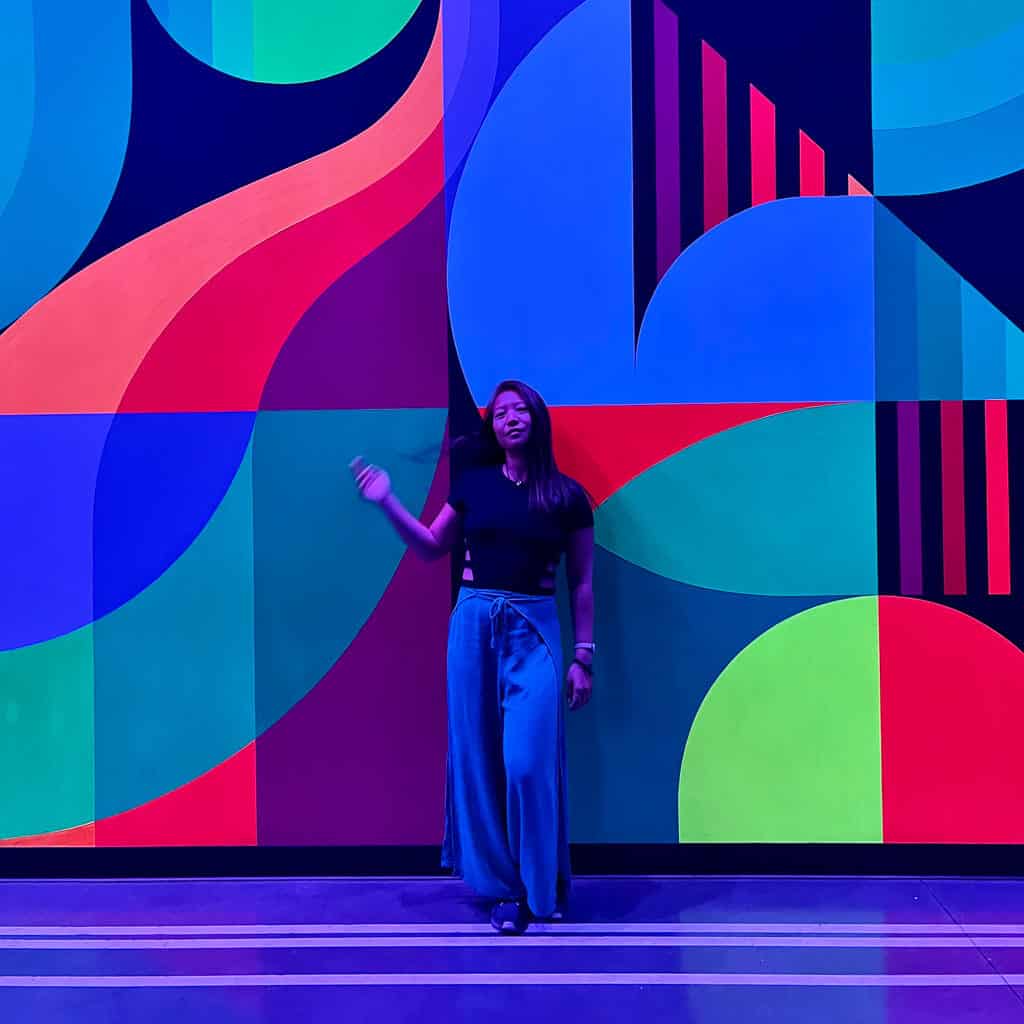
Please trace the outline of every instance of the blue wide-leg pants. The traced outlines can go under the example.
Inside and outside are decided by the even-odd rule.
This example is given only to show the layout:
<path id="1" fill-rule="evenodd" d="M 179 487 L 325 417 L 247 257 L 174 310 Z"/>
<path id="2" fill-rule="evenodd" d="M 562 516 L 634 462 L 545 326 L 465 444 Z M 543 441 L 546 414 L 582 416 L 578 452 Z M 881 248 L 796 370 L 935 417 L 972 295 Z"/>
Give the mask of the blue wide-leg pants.
<path id="1" fill-rule="evenodd" d="M 450 619 L 447 668 L 449 742 L 444 863 L 482 896 L 493 899 L 526 899 L 535 917 L 549 917 L 554 910 L 557 892 L 568 889 L 570 874 L 568 838 L 565 719 L 559 623 L 554 598 L 463 588 Z"/>

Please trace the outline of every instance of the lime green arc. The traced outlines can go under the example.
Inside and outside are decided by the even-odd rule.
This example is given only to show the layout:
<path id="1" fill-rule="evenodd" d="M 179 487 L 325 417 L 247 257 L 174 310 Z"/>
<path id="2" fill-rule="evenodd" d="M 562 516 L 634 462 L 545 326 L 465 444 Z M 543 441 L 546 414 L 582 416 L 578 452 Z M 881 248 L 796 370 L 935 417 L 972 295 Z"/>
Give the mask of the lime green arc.
<path id="1" fill-rule="evenodd" d="M 202 0 L 149 0 L 151 8 L 175 41 L 196 58 L 227 74 L 253 81 L 281 84 L 314 81 L 344 72 L 372 57 L 394 39 L 408 22 L 419 5 L 417 0 Z"/>
<path id="2" fill-rule="evenodd" d="M 679 779 L 679 837 L 681 842 L 882 842 L 878 599 L 864 596 L 817 606 L 775 625 L 740 652 L 717 679 L 698 712 L 685 747 Z"/>
<path id="3" fill-rule="evenodd" d="M 597 524 L 597 542 L 620 557 L 663 577 L 703 588 L 736 593 L 787 596 L 870 594 L 877 591 L 875 450 L 874 404 L 853 403 L 798 410 L 754 421 L 710 437 L 656 465 L 619 491 L 603 505 Z"/>

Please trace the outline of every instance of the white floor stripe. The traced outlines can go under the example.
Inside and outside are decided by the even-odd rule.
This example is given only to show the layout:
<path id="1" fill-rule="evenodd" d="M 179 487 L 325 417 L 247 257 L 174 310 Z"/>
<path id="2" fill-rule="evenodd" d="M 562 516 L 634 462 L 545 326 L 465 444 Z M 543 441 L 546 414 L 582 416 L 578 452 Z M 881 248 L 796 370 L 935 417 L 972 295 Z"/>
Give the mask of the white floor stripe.
<path id="1" fill-rule="evenodd" d="M 901 974 L 897 975 L 851 974 L 628 973 L 616 974 L 582 973 L 555 974 L 527 973 L 438 973 L 434 974 L 323 974 L 132 976 L 0 976 L 0 988 L 90 988 L 123 989 L 149 988 L 332 987 L 521 986 L 673 986 L 860 987 L 883 988 L 909 987 L 930 988 L 992 987 L 1024 984 L 1024 975 L 1010 975 L 1005 980 L 997 974 Z"/>
<path id="2" fill-rule="evenodd" d="M 487 934 L 472 935 L 308 936 L 117 938 L 0 938 L 0 950 L 153 950 L 326 949 L 543 948 L 718 948 L 853 949 L 1024 948 L 1024 937 L 917 936 L 811 935 L 776 936 L 772 935 L 741 936 L 685 935 L 591 935 L 564 933 L 528 934 L 516 937 L 499 936 L 489 929 Z"/>
<path id="3" fill-rule="evenodd" d="M 572 932 L 580 934 L 613 935 L 623 934 L 714 935 L 818 935 L 1024 935 L 1024 923 L 974 924 L 941 923 L 829 922 L 800 923 L 786 922 L 605 922 L 564 922 L 557 924 L 533 924 L 531 930 L 542 934 Z M 0 938 L 84 936 L 99 937 L 251 936 L 324 935 L 462 935 L 487 934 L 492 930 L 486 922 L 453 923 L 341 923 L 102 925 L 0 925 Z"/>

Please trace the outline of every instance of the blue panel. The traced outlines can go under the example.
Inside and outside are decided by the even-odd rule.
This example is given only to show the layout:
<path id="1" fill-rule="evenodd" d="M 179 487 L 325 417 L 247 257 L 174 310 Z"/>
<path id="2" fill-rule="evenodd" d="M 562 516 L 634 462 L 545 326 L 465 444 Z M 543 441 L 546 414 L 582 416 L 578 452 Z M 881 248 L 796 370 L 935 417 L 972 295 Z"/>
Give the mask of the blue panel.
<path id="1" fill-rule="evenodd" d="M 3 494 L 0 509 L 0 650 L 44 641 L 84 625 L 92 619 L 92 557 L 93 513 L 97 469 L 111 417 L 106 415 L 71 415 L 67 416 L 0 416 L 0 478 Z"/>
<path id="2" fill-rule="evenodd" d="M 104 215 L 120 173 L 128 135 L 132 85 L 129 0 L 101 0 L 95 3 L 35 4 L 34 12 L 35 105 L 31 139 L 19 179 L 0 217 L 0 250 L 5 256 L 4 281 L 0 294 L 0 328 L 14 320 L 58 282 L 80 255 Z"/>
<path id="3" fill-rule="evenodd" d="M 916 250 L 919 244 L 914 235 L 881 205 L 876 205 L 875 269 L 876 277 L 876 325 L 878 401 L 917 400 L 919 384 L 917 337 L 916 272 Z"/>
<path id="4" fill-rule="evenodd" d="M 248 443 L 255 417 L 253 413 L 207 413 L 199 414 L 120 414 L 115 417 L 102 457 L 96 488 L 95 529 L 95 614 L 97 618 L 120 606 L 157 578 L 192 543 L 219 504 L 236 473 Z"/>
<path id="5" fill-rule="evenodd" d="M 794 199 L 761 205 L 729 219 L 693 244 L 674 263 L 655 292 L 641 328 L 634 395 L 646 402 L 701 402 L 870 400 L 874 398 L 873 235 L 873 199 L 839 197 Z"/>
<path id="6" fill-rule="evenodd" d="M 449 299 L 455 339 L 471 391 L 480 400 L 506 375 L 527 378 L 553 403 L 616 401 L 621 370 L 631 365 L 633 340 L 631 98 L 629 5 L 618 0 L 589 0 L 553 28 L 515 71 L 491 108 L 467 161 L 453 206 L 448 263 Z"/>

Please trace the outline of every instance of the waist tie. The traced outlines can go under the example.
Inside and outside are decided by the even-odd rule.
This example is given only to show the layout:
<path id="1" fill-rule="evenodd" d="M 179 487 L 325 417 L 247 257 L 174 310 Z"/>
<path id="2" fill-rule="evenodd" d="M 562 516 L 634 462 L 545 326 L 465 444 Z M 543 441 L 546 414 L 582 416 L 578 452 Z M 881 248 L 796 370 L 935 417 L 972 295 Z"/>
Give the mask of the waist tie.
<path id="1" fill-rule="evenodd" d="M 505 616 L 506 609 L 509 607 L 509 601 L 503 596 L 498 596 L 491 602 L 489 611 L 490 627 L 490 645 L 492 649 L 496 649 L 498 635 L 504 626 Z"/>

